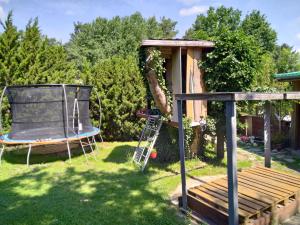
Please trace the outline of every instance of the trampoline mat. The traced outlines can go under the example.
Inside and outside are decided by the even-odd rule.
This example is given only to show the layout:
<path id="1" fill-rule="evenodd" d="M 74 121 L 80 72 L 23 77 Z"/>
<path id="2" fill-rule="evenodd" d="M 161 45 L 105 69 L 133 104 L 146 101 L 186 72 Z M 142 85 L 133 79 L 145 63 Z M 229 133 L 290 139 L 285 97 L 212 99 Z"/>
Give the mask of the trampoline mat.
<path id="1" fill-rule="evenodd" d="M 6 138 L 10 141 L 35 141 L 33 140 L 38 141 L 44 140 L 43 141 L 59 139 L 66 139 L 66 135 L 63 128 L 56 128 L 50 127 L 48 128 L 39 128 L 20 131 L 14 132 L 12 132 L 6 135 Z M 69 130 L 68 134 L 68 138 L 76 138 L 82 136 L 88 136 L 89 133 L 98 133 L 100 129 L 93 127 L 83 127 L 83 128 L 78 134 L 74 132 L 73 128 Z M 92 136 L 93 134 L 89 135 Z"/>

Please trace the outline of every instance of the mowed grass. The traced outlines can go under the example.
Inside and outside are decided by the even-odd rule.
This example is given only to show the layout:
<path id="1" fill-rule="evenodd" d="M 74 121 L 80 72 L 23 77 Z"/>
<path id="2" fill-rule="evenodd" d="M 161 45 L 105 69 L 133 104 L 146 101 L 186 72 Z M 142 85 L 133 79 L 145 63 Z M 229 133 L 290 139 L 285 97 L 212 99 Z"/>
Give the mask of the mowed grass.
<path id="1" fill-rule="evenodd" d="M 180 169 L 179 162 L 171 164 L 161 164 L 151 160 L 144 174 L 136 168 L 131 161 L 132 156 L 136 142 L 98 143 L 99 149 L 96 154 L 96 159 L 89 153 L 87 163 L 83 154 L 74 154 L 70 164 L 66 156 L 50 155 L 32 155 L 31 160 L 32 165 L 27 169 L 26 162 L 26 155 L 9 152 L 4 154 L 3 163 L 0 167 L 0 225 L 21 224 L 27 225 L 42 224 L 78 224 L 82 225 L 93 224 L 113 225 L 118 224 L 142 225 L 159 224 L 163 225 L 172 224 L 190 224 L 189 219 L 179 216 L 178 209 L 170 204 L 170 195 L 180 183 Z M 204 161 L 196 159 L 186 161 L 187 178 L 226 174 L 226 159 L 219 161 L 215 159 L 215 153 L 207 151 Z M 262 164 L 263 160 L 262 156 L 249 157 L 248 152 L 239 148 L 239 155 L 238 168 L 246 168 L 254 165 L 258 162 Z"/>
<path id="2" fill-rule="evenodd" d="M 130 161 L 135 143 L 130 143 L 105 143 L 99 144 L 100 150 L 96 154 L 97 161 L 89 154 L 88 164 L 83 155 L 78 155 L 72 158 L 72 163 L 67 162 L 65 156 L 32 156 L 31 160 L 34 164 L 27 168 L 25 164 L 26 155 L 18 155 L 9 152 L 5 154 L 0 174 L 0 224 L 26 224 L 30 225 L 37 224 L 105 224 L 109 225 L 120 224 L 189 224 L 188 220 L 178 216 L 178 212 L 170 203 L 168 193 L 176 187 L 180 181 L 179 175 L 158 179 L 171 173 L 155 167 L 143 173 L 139 172 Z"/>

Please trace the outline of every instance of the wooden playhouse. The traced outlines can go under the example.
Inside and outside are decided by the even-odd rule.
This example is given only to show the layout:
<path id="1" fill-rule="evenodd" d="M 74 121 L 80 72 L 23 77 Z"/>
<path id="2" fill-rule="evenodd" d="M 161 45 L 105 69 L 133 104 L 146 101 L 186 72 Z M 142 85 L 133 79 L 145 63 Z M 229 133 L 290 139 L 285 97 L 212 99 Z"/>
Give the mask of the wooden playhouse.
<path id="1" fill-rule="evenodd" d="M 210 41 L 197 40 L 197 41 L 178 39 L 174 39 L 172 40 L 144 40 L 142 43 L 141 48 L 156 48 L 160 50 L 165 60 L 165 65 L 166 71 L 164 75 L 168 88 L 172 95 L 186 93 L 201 93 L 205 92 L 205 88 L 203 79 L 204 75 L 203 71 L 199 70 L 198 63 L 205 56 L 207 52 L 211 51 L 214 46 L 214 43 Z M 205 101 L 188 101 L 184 104 L 183 109 L 184 114 L 192 120 L 192 126 L 198 126 L 201 117 L 206 117 L 207 113 L 207 102 Z M 177 104 L 175 100 L 173 100 L 173 106 L 171 116 L 171 122 L 176 126 L 178 121 L 177 114 Z"/>

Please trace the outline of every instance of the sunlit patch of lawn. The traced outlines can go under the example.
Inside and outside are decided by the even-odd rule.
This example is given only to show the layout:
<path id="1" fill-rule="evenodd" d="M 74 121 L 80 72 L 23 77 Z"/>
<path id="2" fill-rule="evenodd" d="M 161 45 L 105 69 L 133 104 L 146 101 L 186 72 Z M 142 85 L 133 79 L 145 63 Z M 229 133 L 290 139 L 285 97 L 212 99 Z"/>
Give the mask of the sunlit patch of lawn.
<path id="1" fill-rule="evenodd" d="M 0 168 L 0 224 L 26 224 L 30 225 L 39 224 L 101 224 L 105 225 L 120 224 L 134 224 L 138 225 L 157 224 L 190 224 L 189 220 L 178 216 L 178 210 L 170 202 L 169 196 L 180 183 L 180 166 L 179 162 L 163 164 L 150 160 L 146 170 L 142 174 L 133 164 L 131 159 L 136 142 L 113 142 L 99 144 L 100 149 L 96 154 L 97 161 L 89 154 L 87 163 L 83 154 L 75 154 L 70 164 L 67 160 L 67 156 L 47 155 L 33 155 L 31 159 L 32 165 L 27 169 L 26 164 L 26 155 L 20 155 L 9 152 L 4 155 L 3 163 Z M 216 159 L 214 150 L 208 150 L 203 158 L 186 160 L 187 175 L 196 177 L 226 174 L 226 157 L 222 160 Z M 247 157 L 242 157 L 238 164 L 239 169 L 253 166 L 253 162 Z M 263 162 L 263 158 L 254 154 L 252 158 L 256 161 Z M 239 147 L 238 151 L 239 155 L 247 154 L 247 150 Z M 278 162 L 275 162 L 275 167 L 285 167 Z"/>

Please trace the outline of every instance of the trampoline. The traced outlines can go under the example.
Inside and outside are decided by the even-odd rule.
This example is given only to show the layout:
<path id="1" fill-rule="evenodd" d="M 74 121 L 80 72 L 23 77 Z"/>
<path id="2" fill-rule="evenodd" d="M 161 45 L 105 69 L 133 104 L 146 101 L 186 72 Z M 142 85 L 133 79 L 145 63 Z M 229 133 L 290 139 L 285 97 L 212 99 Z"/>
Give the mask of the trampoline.
<path id="1" fill-rule="evenodd" d="M 89 113 L 90 103 L 90 97 L 92 90 L 92 86 L 76 85 L 57 84 L 53 85 L 39 85 L 9 86 L 4 88 L 0 100 L 0 114 L 2 107 L 2 102 L 5 95 L 7 96 L 11 109 L 11 114 L 12 120 L 10 133 L 2 134 L 3 129 L 0 115 L 0 131 L 1 129 L 0 143 L 2 146 L 0 153 L 0 164 L 6 145 L 28 145 L 27 162 L 28 166 L 32 146 L 41 145 L 66 143 L 68 152 L 69 160 L 71 160 L 71 152 L 69 143 L 75 141 L 79 141 L 83 152 L 87 159 L 85 147 L 89 147 L 94 154 L 93 143 L 96 147 L 95 135 L 99 135 L 103 142 L 100 132 L 101 118 L 101 102 L 97 92 L 96 94 L 99 105 L 99 127 L 93 127 L 91 122 Z"/>

